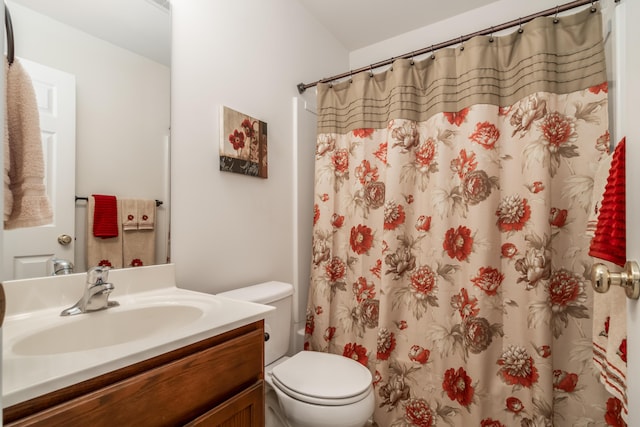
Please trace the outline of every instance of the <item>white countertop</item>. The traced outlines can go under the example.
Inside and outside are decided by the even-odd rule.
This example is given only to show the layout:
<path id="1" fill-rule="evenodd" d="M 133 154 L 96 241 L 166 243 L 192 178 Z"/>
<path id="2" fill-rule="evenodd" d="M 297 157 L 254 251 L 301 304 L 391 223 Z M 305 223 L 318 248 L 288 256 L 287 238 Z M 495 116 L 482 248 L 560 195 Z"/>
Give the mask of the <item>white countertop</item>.
<path id="1" fill-rule="evenodd" d="M 3 328 L 2 404 L 7 407 L 79 382 L 156 356 L 262 319 L 273 307 L 178 288 L 175 284 L 175 272 L 173 264 L 154 266 L 110 271 L 109 281 L 116 287 L 109 300 L 119 301 L 120 306 L 101 311 L 64 317 L 60 316 L 60 312 L 76 302 L 82 294 L 85 280 L 84 274 L 25 280 L 9 281 L 3 284 L 7 299 L 7 314 Z M 14 347 L 24 338 L 36 333 L 83 320 L 83 316 L 108 316 L 140 306 L 166 306 L 171 304 L 192 306 L 202 310 L 202 315 L 186 324 L 165 330 L 128 342 L 81 351 L 45 353 L 32 355 L 18 354 Z"/>

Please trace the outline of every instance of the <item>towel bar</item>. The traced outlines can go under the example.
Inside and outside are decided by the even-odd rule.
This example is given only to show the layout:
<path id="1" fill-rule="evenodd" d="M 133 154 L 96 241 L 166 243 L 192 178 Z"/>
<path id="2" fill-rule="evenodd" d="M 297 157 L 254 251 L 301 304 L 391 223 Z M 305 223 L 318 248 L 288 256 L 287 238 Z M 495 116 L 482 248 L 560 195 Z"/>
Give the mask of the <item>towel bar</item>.
<path id="1" fill-rule="evenodd" d="M 75 197 L 75 201 L 88 201 L 88 197 L 76 196 Z M 157 207 L 161 206 L 163 203 L 163 201 L 155 199 L 156 207 Z"/>
<path id="2" fill-rule="evenodd" d="M 608 291 L 611 285 L 618 285 L 624 288 L 628 298 L 637 300 L 640 296 L 640 268 L 635 261 L 627 261 L 624 267 L 624 271 L 617 273 L 610 272 L 608 268 L 603 264 L 597 263 L 592 266 L 591 273 L 591 278 L 594 290 L 600 293 L 604 293 Z"/>

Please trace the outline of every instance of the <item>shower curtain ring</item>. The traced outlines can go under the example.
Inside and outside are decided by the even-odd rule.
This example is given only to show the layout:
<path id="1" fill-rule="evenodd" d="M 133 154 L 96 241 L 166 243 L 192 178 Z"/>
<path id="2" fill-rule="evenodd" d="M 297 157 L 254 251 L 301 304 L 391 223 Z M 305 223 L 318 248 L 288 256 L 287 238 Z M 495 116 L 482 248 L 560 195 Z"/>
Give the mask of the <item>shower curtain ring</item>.
<path id="1" fill-rule="evenodd" d="M 492 42 L 494 41 L 493 34 L 493 27 L 490 27 L 490 35 L 489 42 L 493 43 Z"/>
<path id="2" fill-rule="evenodd" d="M 463 51 L 464 50 L 463 37 L 464 36 L 460 36 L 460 51 Z"/>
<path id="3" fill-rule="evenodd" d="M 519 18 L 519 26 L 518 33 L 522 34 L 524 30 L 523 31 L 521 18 Z"/>
<path id="4" fill-rule="evenodd" d="M 554 16 L 553 23 L 556 24 L 559 22 L 558 15 L 559 10 L 559 6 L 556 6 L 556 11 Z"/>
<path id="5" fill-rule="evenodd" d="M 597 7 L 595 5 L 596 1 L 594 1 L 596 0 L 592 1 L 591 6 L 591 10 L 590 8 L 591 13 L 593 13 L 597 11 Z"/>
<path id="6" fill-rule="evenodd" d="M 349 79 L 349 83 L 353 83 L 353 77 L 352 79 L 353 70 L 350 70 L 349 74 L 350 78 Z"/>
<path id="7" fill-rule="evenodd" d="M 414 65 L 415 64 L 414 57 L 415 51 L 412 51 L 411 54 L 411 58 L 410 65 Z"/>
<path id="8" fill-rule="evenodd" d="M 430 57 L 432 60 L 435 59 L 434 49 L 434 45 L 432 45 L 431 48 L 431 55 Z"/>
<path id="9" fill-rule="evenodd" d="M 370 69 L 369 76 L 371 79 L 374 75 L 373 71 L 372 70 L 372 64 L 370 64 L 369 71 Z"/>
<path id="10" fill-rule="evenodd" d="M 390 71 L 393 71 L 393 65 L 394 57 L 391 57 L 389 61 L 391 62 Z"/>

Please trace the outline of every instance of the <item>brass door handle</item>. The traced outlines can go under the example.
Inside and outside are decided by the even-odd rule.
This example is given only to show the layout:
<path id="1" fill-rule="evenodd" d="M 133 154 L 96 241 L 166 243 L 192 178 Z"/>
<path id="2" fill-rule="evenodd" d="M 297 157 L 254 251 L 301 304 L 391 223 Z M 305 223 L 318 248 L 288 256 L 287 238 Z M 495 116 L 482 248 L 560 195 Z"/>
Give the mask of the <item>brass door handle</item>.
<path id="1" fill-rule="evenodd" d="M 58 236 L 57 240 L 59 244 L 64 246 L 68 245 L 72 242 L 73 238 L 70 236 L 66 234 L 62 234 Z"/>
<path id="2" fill-rule="evenodd" d="M 624 266 L 624 270 L 618 273 L 610 272 L 608 268 L 603 264 L 597 263 L 592 266 L 591 273 L 591 278 L 594 290 L 600 293 L 604 293 L 608 291 L 611 285 L 618 285 L 624 288 L 628 298 L 637 300 L 640 296 L 640 268 L 637 262 L 633 261 L 627 261 Z"/>

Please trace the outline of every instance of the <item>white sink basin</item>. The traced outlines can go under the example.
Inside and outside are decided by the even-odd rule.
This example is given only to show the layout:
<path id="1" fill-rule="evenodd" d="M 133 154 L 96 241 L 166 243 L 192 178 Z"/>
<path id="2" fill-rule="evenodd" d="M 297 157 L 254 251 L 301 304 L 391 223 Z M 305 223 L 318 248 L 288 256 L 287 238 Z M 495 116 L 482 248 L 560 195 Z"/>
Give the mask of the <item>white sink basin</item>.
<path id="1" fill-rule="evenodd" d="M 59 316 L 62 310 L 74 304 L 82 293 L 85 285 L 85 274 L 79 274 L 3 282 L 7 304 L 7 315 L 2 329 L 2 404 L 7 407 L 44 394 L 154 357 L 220 334 L 263 318 L 273 307 L 230 299 L 224 297 L 181 289 L 176 286 L 174 265 L 165 265 L 112 270 L 108 279 L 116 287 L 109 299 L 119 302 L 119 306 L 99 311 L 68 316 Z"/>
<path id="2" fill-rule="evenodd" d="M 12 349 L 15 354 L 27 356 L 46 355 L 84 351 L 130 342 L 169 332 L 173 330 L 187 326 L 202 317 L 204 313 L 201 308 L 187 305 L 168 304 L 142 307 L 134 307 L 129 309 L 113 308 L 100 311 L 72 316 L 63 318 L 64 323 L 40 330 L 24 337 L 15 342 Z"/>

